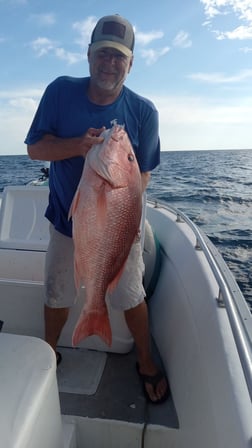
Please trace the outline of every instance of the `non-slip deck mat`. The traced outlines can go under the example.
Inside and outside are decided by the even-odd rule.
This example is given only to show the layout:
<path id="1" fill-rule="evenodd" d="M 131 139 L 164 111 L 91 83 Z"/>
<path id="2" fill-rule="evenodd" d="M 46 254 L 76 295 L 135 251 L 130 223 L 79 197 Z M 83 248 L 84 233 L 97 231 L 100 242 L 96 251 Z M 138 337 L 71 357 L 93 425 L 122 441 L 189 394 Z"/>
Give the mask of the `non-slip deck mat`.
<path id="1" fill-rule="evenodd" d="M 100 382 L 107 359 L 107 354 L 103 352 L 85 349 L 60 348 L 58 350 L 62 356 L 62 360 L 57 369 L 57 375 L 59 391 L 62 392 L 76 394 L 91 395 L 95 394 Z"/>

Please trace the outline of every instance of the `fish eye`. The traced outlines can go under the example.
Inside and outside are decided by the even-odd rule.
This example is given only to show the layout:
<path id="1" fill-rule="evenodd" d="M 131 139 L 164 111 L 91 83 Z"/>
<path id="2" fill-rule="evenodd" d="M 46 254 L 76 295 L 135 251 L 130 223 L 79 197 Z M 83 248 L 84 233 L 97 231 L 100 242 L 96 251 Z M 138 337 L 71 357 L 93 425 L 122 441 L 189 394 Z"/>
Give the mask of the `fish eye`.
<path id="1" fill-rule="evenodd" d="M 128 161 L 133 162 L 135 158 L 134 157 L 134 156 L 131 152 L 128 156 Z"/>

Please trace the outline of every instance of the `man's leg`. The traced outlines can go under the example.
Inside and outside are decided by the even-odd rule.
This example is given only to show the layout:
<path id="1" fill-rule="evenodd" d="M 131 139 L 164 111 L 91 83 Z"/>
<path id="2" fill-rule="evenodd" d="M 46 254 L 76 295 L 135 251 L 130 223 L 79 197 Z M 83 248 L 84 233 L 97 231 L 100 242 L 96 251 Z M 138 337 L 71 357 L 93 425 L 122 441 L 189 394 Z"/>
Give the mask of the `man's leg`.
<path id="1" fill-rule="evenodd" d="M 56 353 L 56 346 L 62 330 L 68 318 L 69 312 L 69 308 L 52 308 L 45 305 L 44 308 L 45 330 L 45 340 L 53 349 Z"/>
<path id="2" fill-rule="evenodd" d="M 114 308 L 120 310 L 124 310 L 125 319 L 134 340 L 137 352 L 138 360 L 138 370 L 142 378 L 143 383 L 148 396 L 151 401 L 159 401 L 168 397 L 169 391 L 169 386 L 167 380 L 153 360 L 151 353 L 151 346 L 147 305 L 144 299 L 145 295 L 145 291 L 143 287 L 142 281 L 144 270 L 141 242 L 138 240 L 133 244 L 127 260 L 121 277 L 114 291 L 109 294 L 110 305 Z"/>
<path id="3" fill-rule="evenodd" d="M 137 352 L 139 367 L 139 372 L 144 375 L 154 376 L 160 371 L 152 359 L 150 344 L 150 337 L 147 306 L 145 300 L 135 307 L 124 311 L 126 321 L 135 343 Z M 151 400 L 154 401 L 162 399 L 167 394 L 169 386 L 164 376 L 158 383 L 155 392 L 153 387 L 150 383 L 146 382 L 145 385 L 146 390 Z"/>
<path id="4" fill-rule="evenodd" d="M 56 353 L 56 346 L 62 330 L 68 318 L 70 307 L 74 304 L 76 293 L 74 282 L 73 256 L 74 252 L 72 239 L 56 231 L 52 225 L 50 225 L 50 240 L 45 261 L 45 301 L 44 312 L 45 334 L 45 339 Z M 57 361 L 60 362 L 60 355 L 57 353 Z"/>

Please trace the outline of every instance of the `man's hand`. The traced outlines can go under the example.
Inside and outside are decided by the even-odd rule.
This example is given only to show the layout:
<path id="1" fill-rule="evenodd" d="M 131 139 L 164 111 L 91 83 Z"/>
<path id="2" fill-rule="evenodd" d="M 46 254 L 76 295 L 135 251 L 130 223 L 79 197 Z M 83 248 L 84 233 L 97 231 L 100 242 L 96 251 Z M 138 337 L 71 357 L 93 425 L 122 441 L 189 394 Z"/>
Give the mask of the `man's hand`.
<path id="1" fill-rule="evenodd" d="M 87 153 L 91 148 L 93 145 L 98 144 L 103 142 L 104 138 L 99 135 L 105 130 L 105 127 L 98 129 L 93 128 L 89 128 L 87 132 L 81 137 L 79 142 L 80 148 L 80 153 L 85 157 Z"/>

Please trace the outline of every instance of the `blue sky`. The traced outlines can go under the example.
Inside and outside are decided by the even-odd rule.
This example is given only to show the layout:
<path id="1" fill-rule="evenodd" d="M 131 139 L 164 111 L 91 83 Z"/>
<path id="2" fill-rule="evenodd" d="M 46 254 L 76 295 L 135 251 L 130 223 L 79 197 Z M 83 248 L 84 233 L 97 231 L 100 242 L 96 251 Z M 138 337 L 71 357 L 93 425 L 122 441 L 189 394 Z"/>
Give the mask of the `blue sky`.
<path id="1" fill-rule="evenodd" d="M 100 0 L 0 0 L 0 56 L 1 60 L 0 81 L 0 155 L 11 154 L 26 154 L 26 148 L 23 142 L 37 106 L 46 85 L 58 76 L 65 74 L 79 77 L 89 75 L 86 54 L 91 32 L 97 20 L 104 15 L 119 13 L 131 21 L 135 29 L 136 39 L 134 65 L 125 83 L 128 87 L 153 100 L 159 111 L 162 150 L 225 149 L 252 149 L 252 0 L 111 0 L 107 2 Z"/>

